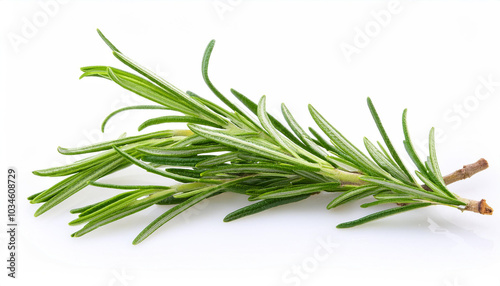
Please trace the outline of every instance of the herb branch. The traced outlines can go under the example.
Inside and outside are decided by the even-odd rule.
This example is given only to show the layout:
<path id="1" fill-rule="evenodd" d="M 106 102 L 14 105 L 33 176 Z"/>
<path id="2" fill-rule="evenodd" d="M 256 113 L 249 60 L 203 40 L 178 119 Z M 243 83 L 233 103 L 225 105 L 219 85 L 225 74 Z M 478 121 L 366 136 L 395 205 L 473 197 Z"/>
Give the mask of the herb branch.
<path id="1" fill-rule="evenodd" d="M 392 206 L 353 221 L 338 224 L 337 228 L 349 228 L 388 216 L 434 205 L 442 205 L 460 210 L 490 215 L 493 211 L 484 200 L 477 201 L 463 198 L 449 190 L 448 185 L 471 176 L 489 167 L 487 161 L 482 159 L 447 176 L 442 176 L 436 154 L 434 129 L 430 129 L 428 157 L 422 161 L 413 146 L 407 126 L 407 109 L 402 114 L 403 145 L 416 170 L 406 167 L 386 131 L 371 99 L 367 99 L 368 108 L 383 140 L 375 143 L 364 137 L 365 153 L 353 144 L 315 108 L 309 104 L 309 112 L 322 134 L 313 128 L 303 129 L 283 103 L 281 107 L 286 126 L 266 111 L 266 97 L 262 96 L 258 102 L 254 102 L 238 91 L 231 89 L 231 94 L 248 109 L 243 110 L 221 93 L 210 80 L 208 68 L 215 41 L 209 42 L 202 60 L 202 77 L 209 88 L 227 108 L 201 97 L 190 91 L 184 92 L 127 57 L 98 30 L 100 36 L 116 58 L 135 73 L 108 66 L 83 66 L 81 78 L 92 77 L 104 78 L 156 104 L 131 106 L 119 109 L 106 116 L 101 127 L 103 132 L 108 121 L 118 113 L 143 109 L 165 110 L 165 115 L 149 119 L 138 126 L 139 132 L 151 126 L 179 122 L 187 123 L 187 129 L 158 131 L 78 148 L 57 148 L 62 155 L 95 154 L 87 158 L 65 166 L 34 171 L 39 176 L 66 176 L 59 183 L 28 198 L 32 204 L 42 204 L 34 216 L 41 215 L 89 185 L 124 191 L 108 199 L 70 211 L 78 216 L 69 225 L 85 225 L 71 236 L 76 237 L 155 205 L 174 205 L 150 223 L 132 242 L 137 245 L 174 217 L 207 198 L 229 192 L 245 195 L 252 203 L 227 215 L 223 221 L 228 222 L 282 205 L 299 202 L 321 192 L 331 193 L 331 201 L 324 204 L 330 209 L 368 197 L 374 199 L 360 206 L 364 208 L 385 204 Z M 177 181 L 176 185 L 118 185 L 102 183 L 101 179 L 134 164 L 150 173 Z"/>

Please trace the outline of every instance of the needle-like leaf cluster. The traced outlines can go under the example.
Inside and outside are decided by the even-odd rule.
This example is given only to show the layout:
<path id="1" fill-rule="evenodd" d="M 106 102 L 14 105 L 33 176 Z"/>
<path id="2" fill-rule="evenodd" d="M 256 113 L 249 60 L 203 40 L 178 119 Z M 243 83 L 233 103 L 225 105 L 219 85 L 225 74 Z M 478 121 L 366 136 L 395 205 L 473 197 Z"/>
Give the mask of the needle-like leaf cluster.
<path id="1" fill-rule="evenodd" d="M 374 201 L 360 205 L 366 207 L 390 203 L 391 208 L 336 226 L 340 228 L 350 227 L 387 216 L 431 205 L 445 205 L 461 209 L 466 204 L 447 189 L 437 161 L 433 128 L 429 136 L 429 156 L 425 162 L 418 157 L 408 133 L 405 110 L 403 114 L 404 147 L 418 170 L 413 173 L 406 167 L 389 138 L 370 98 L 367 104 L 384 142 L 373 143 L 364 137 L 367 154 L 356 147 L 333 126 L 313 107 L 309 105 L 309 111 L 319 129 L 305 129 L 298 123 L 285 105 L 281 107 L 286 126 L 266 111 L 266 96 L 255 102 L 232 88 L 231 93 L 247 109 L 242 109 L 217 90 L 208 76 L 208 65 L 215 41 L 209 43 L 202 61 L 202 75 L 207 87 L 228 107 L 224 107 L 190 92 L 184 92 L 127 57 L 99 32 L 100 36 L 111 49 L 114 56 L 134 72 L 130 72 L 109 66 L 91 66 L 82 68 L 82 77 L 99 77 L 109 80 L 130 91 L 151 101 L 156 104 L 133 106 L 119 109 L 107 116 L 102 125 L 103 133 L 107 122 L 120 112 L 141 109 L 158 109 L 166 111 L 164 116 L 149 119 L 139 125 L 139 131 L 155 125 L 177 122 L 187 123 L 187 130 L 164 130 L 74 149 L 58 148 L 63 155 L 95 154 L 67 166 L 35 171 L 38 176 L 66 176 L 63 180 L 46 190 L 28 197 L 31 203 L 43 203 L 34 215 L 41 215 L 89 185 L 124 191 L 108 199 L 70 211 L 79 215 L 69 225 L 85 224 L 73 236 L 81 236 L 100 227 L 155 205 L 172 205 L 164 213 L 150 223 L 134 240 L 134 244 L 139 243 L 172 218 L 205 199 L 229 192 L 245 195 L 252 203 L 227 215 L 223 220 L 227 222 L 283 205 L 298 202 L 321 192 L 332 193 L 327 208 L 332 209 L 341 205 L 371 196 Z M 102 183 L 100 179 L 134 164 L 148 172 L 177 181 L 176 185 L 114 185 Z"/>

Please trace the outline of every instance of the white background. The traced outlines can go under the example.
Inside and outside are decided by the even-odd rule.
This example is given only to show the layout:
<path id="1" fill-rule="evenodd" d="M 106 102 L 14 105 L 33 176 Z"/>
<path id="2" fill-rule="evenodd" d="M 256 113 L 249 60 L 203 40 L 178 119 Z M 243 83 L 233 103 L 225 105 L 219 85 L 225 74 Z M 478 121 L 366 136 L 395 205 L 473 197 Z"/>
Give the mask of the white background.
<path id="1" fill-rule="evenodd" d="M 201 285 L 418 285 L 499 285 L 500 249 L 499 215 L 483 216 L 444 207 L 422 209 L 348 230 L 335 230 L 335 224 L 360 217 L 373 210 L 359 209 L 355 203 L 329 212 L 324 207 L 333 197 L 324 195 L 230 223 L 223 223 L 222 218 L 231 211 L 247 204 L 244 197 L 231 194 L 219 196 L 173 220 L 139 246 L 132 246 L 131 242 L 137 233 L 165 208 L 155 207 L 76 239 L 69 236 L 79 228 L 66 225 L 74 217 L 67 210 L 108 197 L 116 191 L 88 187 L 41 217 L 33 218 L 37 206 L 29 204 L 25 198 L 48 187 L 57 180 L 32 176 L 31 171 L 72 161 L 55 152 L 57 146 L 70 147 L 115 138 L 125 131 L 133 135 L 139 123 L 159 111 L 133 111 L 110 122 L 109 133 L 99 134 L 100 121 L 115 108 L 145 102 L 109 82 L 94 78 L 79 80 L 79 67 L 87 65 L 111 65 L 122 67 L 98 37 L 94 29 L 99 28 L 126 54 L 160 74 L 182 89 L 189 89 L 214 100 L 202 81 L 200 71 L 202 53 L 210 39 L 217 39 L 210 71 L 214 84 L 227 94 L 230 88 L 235 88 L 255 100 L 266 93 L 270 112 L 279 116 L 279 104 L 283 101 L 305 127 L 313 124 L 307 112 L 307 104 L 312 103 L 351 140 L 361 147 L 363 136 L 380 140 L 366 106 L 366 96 L 372 97 L 395 144 L 402 151 L 401 112 L 409 107 L 409 124 L 415 141 L 425 143 L 430 126 L 438 129 L 438 153 L 443 173 L 448 173 L 482 157 L 490 161 L 490 169 L 451 187 L 452 192 L 474 199 L 485 198 L 493 208 L 500 209 L 498 131 L 500 119 L 500 31 L 499 2 L 400 2 L 376 1 L 351 3 L 347 1 L 182 1 L 58 2 L 43 0 L 38 2 L 0 1 L 1 37 L 0 80 L 2 137 L 1 154 L 2 173 L 10 166 L 16 167 L 19 174 L 18 220 L 19 228 L 18 279 L 8 279 L 2 262 L 1 285 L 144 285 L 150 284 Z M 105 180 L 123 183 L 167 183 L 135 167 Z M 0 233 L 1 262 L 6 258 L 7 234 Z M 7 197 L 0 200 L 1 222 L 5 221 Z M 326 251 L 320 241 L 331 241 L 334 245 Z M 489 78 L 493 83 L 490 91 L 482 83 Z M 341 48 L 350 47 L 354 54 L 348 55 Z M 293 274 L 298 267 L 304 275 Z"/>

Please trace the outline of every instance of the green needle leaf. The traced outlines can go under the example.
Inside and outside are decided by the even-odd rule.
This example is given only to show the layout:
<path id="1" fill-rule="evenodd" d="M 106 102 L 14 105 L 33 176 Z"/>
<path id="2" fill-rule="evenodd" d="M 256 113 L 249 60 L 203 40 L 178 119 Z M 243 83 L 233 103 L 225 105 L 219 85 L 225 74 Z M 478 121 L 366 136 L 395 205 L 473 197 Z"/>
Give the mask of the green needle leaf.
<path id="1" fill-rule="evenodd" d="M 221 124 L 225 124 L 226 122 L 223 118 L 212 112 L 202 105 L 192 99 L 183 92 L 177 88 L 156 75 L 152 72 L 142 67 L 131 60 L 122 54 L 101 32 L 102 31 L 97 30 L 100 36 L 106 44 L 110 47 L 113 52 L 113 55 L 119 60 L 131 68 L 136 71 L 167 91 L 173 94 L 181 100 L 185 101 L 187 105 L 191 105 L 208 118 L 214 119 L 214 123 Z"/>
<path id="2" fill-rule="evenodd" d="M 420 202 L 412 199 L 393 198 L 389 199 L 382 199 L 372 202 L 363 204 L 359 207 L 366 208 L 382 204 L 392 203 L 399 204 L 408 204 Z"/>
<path id="3" fill-rule="evenodd" d="M 128 137 L 120 139 L 109 141 L 87 146 L 78 148 L 65 148 L 59 147 L 58 150 L 61 154 L 68 155 L 73 155 L 89 153 L 112 149 L 112 146 L 120 146 L 147 140 L 147 139 L 160 138 L 168 138 L 173 136 L 176 132 L 170 130 L 154 132 L 142 135 Z"/>
<path id="4" fill-rule="evenodd" d="M 218 192 L 221 186 L 216 186 L 210 191 L 204 192 L 192 197 L 177 205 L 167 211 L 156 219 L 151 223 L 134 239 L 133 244 L 136 245 L 143 241 L 145 239 L 164 224 L 182 212 L 198 203 L 208 197 Z"/>
<path id="5" fill-rule="evenodd" d="M 310 194 L 322 191 L 336 191 L 343 190 L 342 188 L 338 189 L 336 188 L 340 186 L 340 182 L 328 182 L 330 183 L 325 183 L 311 184 L 301 185 L 293 187 L 287 187 L 273 191 L 262 194 L 258 196 L 258 199 L 274 199 L 279 198 L 290 197 L 299 195 Z"/>
<path id="6" fill-rule="evenodd" d="M 393 164 L 384 154 L 380 151 L 365 137 L 364 139 L 364 143 L 367 150 L 370 155 L 377 164 L 391 176 L 383 176 L 388 179 L 392 179 L 392 177 L 399 180 L 404 182 L 408 180 L 408 178 L 398 166 Z"/>
<path id="7" fill-rule="evenodd" d="M 259 132 L 263 130 L 260 127 L 260 126 L 254 124 L 243 117 L 238 115 L 238 113 L 228 111 L 214 103 L 197 95 L 190 91 L 187 91 L 187 93 L 190 97 L 204 105 L 216 113 L 226 118 L 230 119 L 232 123 L 241 128 L 247 127 L 253 130 Z"/>
<path id="8" fill-rule="evenodd" d="M 107 160 L 113 160 L 118 158 L 116 152 L 113 150 L 109 150 L 100 154 L 83 159 L 69 165 L 34 171 L 33 174 L 40 176 L 63 176 L 73 174 L 81 171 L 85 171 Z M 139 146 L 144 146 L 148 145 L 161 146 L 176 140 L 173 138 L 166 138 L 164 139 L 151 139 L 137 142 L 132 144 L 122 145 L 121 148 L 126 151 L 131 150 Z M 89 151 L 106 147 L 100 144 L 73 149 L 64 149 L 70 153 L 91 152 Z M 49 190 L 42 193 L 46 194 Z M 106 142 L 111 143 L 116 141 Z"/>
<path id="9" fill-rule="evenodd" d="M 165 190 L 173 188 L 170 186 L 150 185 L 126 185 L 108 184 L 96 182 L 90 182 L 89 184 L 93 186 L 105 188 L 109 188 L 127 190 L 148 189 L 154 189 Z"/>
<path id="10" fill-rule="evenodd" d="M 342 135 L 339 131 L 332 126 L 312 105 L 309 105 L 309 110 L 313 118 L 316 123 L 330 139 L 334 142 L 337 147 L 341 149 L 343 153 L 349 154 L 349 156 L 359 169 L 366 170 L 370 174 L 375 174 L 383 177 L 386 172 L 374 163 L 365 155 Z"/>
<path id="11" fill-rule="evenodd" d="M 258 164 L 235 164 L 229 165 L 215 166 L 203 172 L 201 176 L 222 174 L 239 173 L 253 173 L 257 174 L 268 173 L 276 173 L 293 174 L 295 171 L 300 169 L 300 167 L 293 166 L 280 164 L 269 164 L 262 163 Z"/>
<path id="12" fill-rule="evenodd" d="M 347 157 L 342 151 L 333 145 L 331 144 L 324 138 L 315 130 L 311 127 L 309 127 L 309 130 L 317 140 L 317 141 L 319 144 L 321 146 L 332 153 L 339 157 L 343 157 L 343 158 Z"/>
<path id="13" fill-rule="evenodd" d="M 265 96 L 262 96 L 259 102 L 258 107 L 257 113 L 259 120 L 264 128 L 269 134 L 278 144 L 280 146 L 289 152 L 293 156 L 296 158 L 299 158 L 293 147 L 289 143 L 285 141 L 284 137 L 279 132 L 272 124 L 267 114 L 266 109 Z"/>
<path id="14" fill-rule="evenodd" d="M 159 109 L 164 110 L 169 110 L 169 108 L 163 106 L 151 105 L 138 105 L 134 106 L 130 106 L 118 109 L 114 111 L 107 116 L 102 123 L 101 127 L 101 131 L 104 132 L 107 122 L 113 117 L 119 113 L 130 110 L 146 110 L 144 109 L 151 110 Z"/>
<path id="15" fill-rule="evenodd" d="M 92 218 L 83 228 L 76 232 L 71 235 L 73 237 L 79 237 L 100 227 L 125 217 L 138 212 L 147 208 L 163 200 L 171 195 L 171 191 L 165 191 L 151 195 L 147 198 L 143 199 L 137 199 L 137 197 L 133 197 L 129 199 L 124 199 L 126 200 L 121 203 L 113 206 L 109 205 L 107 210 L 102 212 L 98 215 L 92 216 Z"/>
<path id="16" fill-rule="evenodd" d="M 83 207 L 71 209 L 70 212 L 72 214 L 76 214 L 81 213 L 99 204 L 100 203 L 93 203 L 95 204 L 91 204 Z"/>
<path id="17" fill-rule="evenodd" d="M 30 203 L 35 204 L 45 202 L 52 197 L 69 186 L 72 185 L 86 175 L 89 171 L 90 170 L 87 170 L 71 176 L 62 180 L 48 189 L 42 192 L 38 193 L 36 197 L 32 198 Z"/>
<path id="18" fill-rule="evenodd" d="M 183 202 L 189 198 L 177 198 L 173 196 L 170 196 L 156 203 L 158 205 L 175 205 Z"/>
<path id="19" fill-rule="evenodd" d="M 156 174 L 182 182 L 198 182 L 213 183 L 217 183 L 221 182 L 217 180 L 205 179 L 198 179 L 190 177 L 179 175 L 169 172 L 157 169 L 149 165 L 144 163 L 124 152 L 117 147 L 113 146 L 116 152 L 132 163 L 144 169 L 149 172 Z"/>
<path id="20" fill-rule="evenodd" d="M 141 77 L 123 70 L 106 66 L 93 66 L 81 68 L 84 73 L 80 78 L 91 76 L 99 76 L 113 81 L 122 87 L 147 99 L 162 105 L 169 109 L 178 111 L 188 115 L 194 115 L 197 113 L 191 109 L 189 105 L 184 105 L 173 95 Z"/>
<path id="21" fill-rule="evenodd" d="M 441 194 L 444 196 L 446 196 L 455 199 L 455 196 L 451 195 L 451 196 L 446 192 L 440 187 L 435 184 L 429 179 L 422 174 L 420 172 L 416 171 L 416 175 L 421 179 L 423 183 L 433 191 Z"/>
<path id="22" fill-rule="evenodd" d="M 429 136 L 429 157 L 428 159 L 430 168 L 428 168 L 430 174 L 432 174 L 431 178 L 435 179 L 433 180 L 445 195 L 452 198 L 456 198 L 456 196 L 450 192 L 447 188 L 441 173 L 438 162 L 436 153 L 434 128 L 431 128 Z"/>
<path id="23" fill-rule="evenodd" d="M 188 127 L 194 132 L 199 135 L 216 142 L 225 145 L 244 151 L 262 156 L 274 160 L 281 161 L 281 162 L 308 168 L 312 171 L 319 171 L 318 166 L 301 159 L 294 158 L 286 154 L 258 144 L 254 142 L 250 142 L 241 138 L 236 137 L 214 129 L 210 129 L 202 126 L 189 124 Z"/>
<path id="24" fill-rule="evenodd" d="M 368 96 L 367 101 L 368 105 L 373 118 L 382 137 L 390 153 L 395 161 L 407 177 L 408 181 L 410 181 L 416 183 L 415 179 L 413 177 L 409 172 L 403 163 L 394 147 L 393 146 L 384 128 L 377 112 L 370 98 Z"/>
<path id="25" fill-rule="evenodd" d="M 316 156 L 310 155 L 306 152 L 301 152 L 301 154 L 305 155 L 317 162 L 322 160 L 316 157 L 318 156 L 324 160 L 328 161 L 330 163 L 335 167 L 337 166 L 334 162 L 330 162 L 327 155 L 310 137 L 301 127 L 296 121 L 293 116 L 284 104 L 282 104 L 281 107 L 283 115 L 286 121 L 293 131 L 304 144 L 309 148 L 306 150 L 316 155 Z"/>
<path id="26" fill-rule="evenodd" d="M 117 169 L 122 165 L 123 167 L 124 160 L 119 159 L 112 162 L 105 162 L 93 168 L 86 172 L 80 177 L 71 185 L 55 194 L 51 199 L 46 202 L 35 212 L 35 216 L 39 216 L 57 205 L 68 198 L 88 185 L 90 181 L 94 181 L 112 172 Z"/>
<path id="27" fill-rule="evenodd" d="M 114 207 L 113 210 L 118 209 L 123 203 L 123 201 L 129 201 L 132 199 L 134 200 L 140 197 L 151 193 L 151 190 L 143 191 L 137 191 L 132 191 L 121 193 L 103 201 L 84 211 L 79 214 L 79 217 L 70 222 L 69 221 L 69 225 L 77 225 L 89 220 L 98 215 L 104 213 L 111 208 Z M 120 206 L 117 208 L 116 206 Z"/>
<path id="28" fill-rule="evenodd" d="M 226 98 L 212 83 L 208 75 L 208 70 L 210 58 L 215 44 L 215 40 L 211 40 L 206 49 L 203 57 L 202 64 L 202 75 L 205 82 L 209 88 L 221 101 L 238 114 L 244 117 L 249 124 L 252 129 L 259 126 L 246 114 L 246 113 Z"/>
<path id="29" fill-rule="evenodd" d="M 355 199 L 359 199 L 365 197 L 375 194 L 381 191 L 381 189 L 376 186 L 370 185 L 364 185 L 366 186 L 361 186 L 353 188 L 343 193 L 330 202 L 327 206 L 327 209 L 331 209 L 339 206 Z"/>
<path id="30" fill-rule="evenodd" d="M 180 100 L 184 101 L 184 106 L 189 106 L 198 112 L 202 116 L 206 119 L 212 121 L 217 124 L 224 126 L 227 124 L 227 121 L 219 115 L 198 102 L 185 93 L 166 81 L 156 75 L 152 72 L 139 65 L 124 55 L 118 52 L 113 52 L 114 56 L 122 62 L 134 70 L 150 80 L 169 93 L 173 94 L 175 96 Z"/>
<path id="31" fill-rule="evenodd" d="M 431 205 L 431 203 L 416 203 L 410 204 L 405 206 L 397 207 L 382 211 L 368 215 L 359 219 L 339 224 L 336 228 L 348 228 L 356 226 L 375 220 L 379 219 L 396 214 L 412 210 L 419 208 L 426 207 Z"/>
<path id="32" fill-rule="evenodd" d="M 202 155 L 190 157 L 176 157 L 156 156 L 152 156 L 146 155 L 141 158 L 142 161 L 148 162 L 160 165 L 172 166 L 195 167 L 201 162 L 217 157 L 213 155 Z"/>
<path id="33" fill-rule="evenodd" d="M 211 157 L 197 163 L 195 167 L 211 167 L 220 165 L 225 163 L 228 162 L 239 160 L 238 153 L 239 152 L 229 152 L 224 154 L 223 154 L 213 157 Z"/>
<path id="34" fill-rule="evenodd" d="M 407 125 L 407 110 L 406 108 L 403 112 L 402 122 L 403 126 L 403 130 L 405 138 L 404 143 L 403 141 L 406 150 L 409 156 L 418 169 L 422 174 L 427 176 L 427 170 L 422 162 L 419 157 L 415 150 L 410 137 L 409 132 Z"/>
<path id="35" fill-rule="evenodd" d="M 184 211 L 205 199 L 216 194 L 226 188 L 234 184 L 246 179 L 247 178 L 242 178 L 211 187 L 205 189 L 205 191 L 194 196 L 180 203 L 167 211 L 152 222 L 134 239 L 133 244 L 136 245 L 143 241 L 145 239 L 167 222 L 179 214 Z"/>
<path id="36" fill-rule="evenodd" d="M 245 207 L 239 209 L 230 213 L 223 220 L 224 222 L 228 222 L 247 216 L 261 212 L 278 206 L 296 202 L 309 198 L 310 194 L 305 194 L 301 195 L 290 197 L 274 199 L 269 199 L 263 200 Z"/>
<path id="37" fill-rule="evenodd" d="M 197 118 L 198 117 L 188 116 L 163 116 L 161 117 L 153 118 L 145 121 L 138 127 L 138 131 L 140 131 L 147 127 L 160 124 L 166 123 L 179 122 L 192 123 L 210 126 L 218 128 L 221 128 L 221 126 L 213 123 L 209 121 Z"/>
<path id="38" fill-rule="evenodd" d="M 142 147 L 137 150 L 141 152 L 148 155 L 162 157 L 160 156 L 171 157 L 189 157 L 200 154 L 207 153 L 226 151 L 231 151 L 227 146 L 220 145 L 216 145 L 200 146 L 176 147 L 157 148 L 155 147 Z"/>
<path id="39" fill-rule="evenodd" d="M 97 29 L 97 31 L 102 40 L 107 44 L 110 49 L 116 52 L 119 52 L 119 50 L 109 41 L 99 29 Z"/>
<path id="40" fill-rule="evenodd" d="M 443 204 L 458 205 L 465 205 L 465 203 L 455 199 L 448 197 L 446 197 L 438 193 L 432 192 L 427 191 L 420 187 L 414 187 L 409 185 L 393 182 L 372 177 L 367 177 L 365 176 L 360 178 L 364 181 L 376 184 L 382 187 L 401 192 L 411 195 L 415 198 Z"/>
<path id="41" fill-rule="evenodd" d="M 276 118 L 269 114 L 268 115 L 270 120 L 275 128 L 278 130 L 289 139 L 296 144 L 302 147 L 302 148 L 306 148 L 306 146 L 298 139 L 282 124 Z M 254 102 L 242 94 L 237 91 L 233 89 L 231 89 L 232 94 L 246 106 L 250 111 L 256 115 L 257 115 L 258 111 L 258 105 Z"/>

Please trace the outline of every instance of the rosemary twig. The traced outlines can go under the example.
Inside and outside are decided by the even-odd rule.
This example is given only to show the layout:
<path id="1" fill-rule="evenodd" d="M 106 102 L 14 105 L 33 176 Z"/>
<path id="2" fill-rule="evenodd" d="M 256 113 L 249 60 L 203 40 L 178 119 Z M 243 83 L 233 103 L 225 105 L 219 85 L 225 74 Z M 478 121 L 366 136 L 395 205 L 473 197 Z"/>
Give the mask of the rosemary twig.
<path id="1" fill-rule="evenodd" d="M 108 66 L 91 66 L 82 68 L 82 78 L 95 77 L 106 79 L 157 104 L 125 107 L 115 111 L 106 117 L 102 125 L 103 132 L 109 119 L 118 113 L 133 110 L 157 110 L 161 116 L 148 119 L 138 127 L 139 131 L 153 125 L 161 126 L 174 122 L 188 123 L 185 130 L 166 130 L 128 137 L 79 148 L 58 148 L 62 155 L 95 154 L 70 165 L 35 171 L 38 176 L 69 176 L 47 190 L 30 196 L 30 202 L 43 204 L 34 215 L 41 215 L 89 185 L 96 187 L 113 188 L 123 191 L 108 199 L 71 210 L 77 216 L 70 225 L 86 224 L 71 236 L 78 237 L 105 225 L 156 205 L 174 205 L 147 226 L 134 240 L 134 244 L 140 243 L 167 222 L 187 209 L 210 197 L 228 192 L 247 196 L 248 200 L 257 202 L 236 210 L 225 217 L 223 221 L 231 221 L 282 205 L 298 202 L 323 191 L 332 194 L 331 202 L 325 204 L 330 209 L 368 197 L 374 199 L 360 206 L 367 208 L 377 205 L 392 204 L 392 208 L 377 212 L 350 222 L 339 224 L 337 228 L 348 228 L 388 216 L 433 205 L 441 205 L 482 214 L 492 214 L 493 210 L 484 200 L 478 201 L 463 198 L 450 191 L 449 184 L 469 177 L 487 168 L 487 161 L 482 159 L 447 176 L 442 176 L 436 155 L 434 129 L 430 129 L 428 157 L 422 161 L 413 147 L 407 124 L 407 111 L 403 111 L 402 124 L 405 151 L 417 169 L 414 173 L 403 162 L 402 157 L 396 150 L 371 99 L 367 99 L 368 107 L 384 144 L 364 138 L 365 153 L 353 144 L 313 106 L 309 106 L 309 112 L 318 128 L 303 128 L 284 104 L 281 109 L 286 125 L 267 113 L 265 95 L 255 102 L 235 89 L 229 90 L 248 110 L 240 108 L 215 87 L 208 74 L 210 58 L 215 42 L 211 41 L 205 51 L 202 61 L 202 77 L 208 87 L 229 109 L 191 92 L 185 92 L 130 59 L 98 31 L 101 37 L 117 59 L 135 72 L 131 72 Z M 151 185 L 126 185 L 108 184 L 96 181 L 131 165 L 135 165 L 148 172 L 180 182 L 171 186 Z"/>

